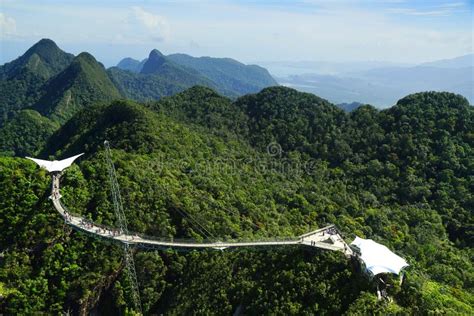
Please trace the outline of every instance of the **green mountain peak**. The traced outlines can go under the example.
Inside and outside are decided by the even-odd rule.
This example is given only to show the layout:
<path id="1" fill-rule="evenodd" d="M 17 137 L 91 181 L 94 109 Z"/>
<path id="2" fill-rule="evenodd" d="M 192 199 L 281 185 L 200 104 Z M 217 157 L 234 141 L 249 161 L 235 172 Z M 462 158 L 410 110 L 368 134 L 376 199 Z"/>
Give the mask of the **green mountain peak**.
<path id="1" fill-rule="evenodd" d="M 25 52 L 21 57 L 9 64 L 12 64 L 8 72 L 10 76 L 15 75 L 20 72 L 22 68 L 26 68 L 30 71 L 44 78 L 49 78 L 60 72 L 62 70 L 71 62 L 74 56 L 61 50 L 56 44 L 55 42 L 49 39 L 42 39 Z M 38 67 L 39 63 L 43 63 L 43 67 Z"/>
<path id="2" fill-rule="evenodd" d="M 121 98 L 121 94 L 110 80 L 103 66 L 90 54 L 85 52 L 78 55 L 67 68 L 49 81 L 44 88 L 46 92 L 40 100 L 34 106 L 39 112 L 57 121 L 62 122 L 66 121 L 81 108 L 102 101 L 109 101 L 114 99 Z"/>
<path id="3" fill-rule="evenodd" d="M 137 60 L 129 57 L 122 59 L 117 65 L 118 68 L 121 69 L 136 73 L 140 72 L 143 66 L 146 61 L 146 59 L 142 61 Z"/>
<path id="4" fill-rule="evenodd" d="M 39 55 L 44 58 L 45 58 L 49 57 L 51 53 L 60 51 L 60 49 L 55 42 L 49 39 L 41 39 L 29 49 L 27 51 L 25 54 L 27 56 L 35 53 Z"/>
<path id="5" fill-rule="evenodd" d="M 13 61 L 6 64 L 0 67 L 0 79 L 5 78 L 16 78 L 23 79 L 28 73 L 43 79 L 47 79 L 55 75 L 65 68 L 72 60 L 74 56 L 61 50 L 54 41 L 47 39 L 42 39 L 30 48 L 21 56 Z M 41 62 L 42 66 L 38 66 Z"/>
<path id="6" fill-rule="evenodd" d="M 42 94 L 42 86 L 51 78 L 55 76 L 66 68 L 73 60 L 74 56 L 61 50 L 52 40 L 46 39 L 42 39 L 31 47 L 20 57 L 10 62 L 0 66 L 0 97 L 0 126 L 3 126 L 3 121 L 10 117 L 17 111 L 29 107 L 35 103 Z"/>
<path id="7" fill-rule="evenodd" d="M 154 49 L 150 52 L 149 57 L 153 57 L 157 56 L 164 57 L 164 56 L 158 49 Z"/>
<path id="8" fill-rule="evenodd" d="M 166 58 L 161 52 L 156 49 L 153 49 L 150 53 L 148 59 L 143 66 L 141 73 L 145 74 L 156 73 L 164 64 L 168 62 Z"/>
<path id="9" fill-rule="evenodd" d="M 87 52 L 82 52 L 74 59 L 77 61 L 83 61 L 89 63 L 98 63 L 94 56 Z"/>

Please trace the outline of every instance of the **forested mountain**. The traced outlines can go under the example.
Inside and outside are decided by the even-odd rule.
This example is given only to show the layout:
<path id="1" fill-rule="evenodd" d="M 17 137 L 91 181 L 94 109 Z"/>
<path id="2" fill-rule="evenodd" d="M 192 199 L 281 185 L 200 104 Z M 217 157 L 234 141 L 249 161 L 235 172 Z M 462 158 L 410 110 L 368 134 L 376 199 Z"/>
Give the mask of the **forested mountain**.
<path id="1" fill-rule="evenodd" d="M 7 63 L 0 68 L 0 79 L 19 77 L 27 72 L 34 74 L 42 78 L 47 79 L 55 75 L 64 69 L 72 60 L 74 56 L 63 51 L 51 40 L 47 39 L 42 39 L 25 52 L 23 55 L 11 62 Z"/>
<path id="2" fill-rule="evenodd" d="M 219 84 L 224 90 L 233 91 L 238 95 L 240 95 L 257 92 L 266 87 L 278 85 L 266 69 L 256 65 L 245 65 L 235 60 L 228 58 L 223 58 L 201 57 L 197 58 L 184 54 L 173 54 L 168 56 L 169 59 L 181 65 L 195 69 L 211 80 Z"/>
<path id="3" fill-rule="evenodd" d="M 248 137 L 248 118 L 245 112 L 234 104 L 231 100 L 220 95 L 211 89 L 204 87 L 197 86 L 171 97 L 164 98 L 157 102 L 148 104 L 154 111 L 165 114 L 188 124 L 192 124 L 204 127 L 219 135 L 224 137 L 237 138 Z"/>
<path id="4" fill-rule="evenodd" d="M 122 97 L 110 80 L 103 66 L 95 60 L 93 56 L 87 53 L 82 53 L 76 57 L 60 50 L 54 42 L 48 39 L 42 39 L 19 58 L 0 67 L 0 116 L 0 137 L 4 141 L 1 148 L 4 154 L 8 152 L 15 155 L 30 155 L 36 152 L 51 134 L 62 123 L 73 116 L 79 109 L 94 102 L 109 101 Z"/>
<path id="5" fill-rule="evenodd" d="M 0 127 L 21 109 L 32 108 L 53 119 L 62 122 L 71 117 L 82 104 L 98 101 L 108 101 L 112 98 L 124 97 L 139 101 L 155 100 L 181 92 L 195 85 L 207 86 L 229 97 L 236 97 L 245 93 L 256 92 L 265 87 L 276 84 L 266 70 L 257 66 L 246 66 L 230 59 L 196 58 L 185 55 L 175 55 L 165 56 L 155 49 L 151 51 L 149 57 L 141 62 L 127 58 L 104 73 L 104 67 L 94 59 L 92 55 L 84 53 L 76 57 L 61 50 L 52 40 L 42 39 L 17 59 L 0 67 Z"/>
<path id="6" fill-rule="evenodd" d="M 58 122 L 64 122 L 71 117 L 80 109 L 85 106 L 96 102 L 109 101 L 114 99 L 121 98 L 121 95 L 109 78 L 103 66 L 97 62 L 93 56 L 87 53 L 81 53 L 76 57 L 66 69 L 50 80 L 42 87 L 43 93 L 42 97 L 33 105 L 34 109 Z"/>
<path id="7" fill-rule="evenodd" d="M 185 69 L 208 79 L 213 84 L 206 84 L 206 86 L 214 87 L 218 91 L 227 96 L 233 97 L 257 92 L 266 87 L 278 85 L 277 83 L 271 76 L 266 69 L 255 65 L 246 65 L 230 58 L 194 57 L 184 54 L 173 54 L 165 56 L 158 52 L 159 58 L 155 57 L 154 64 L 160 64 L 156 60 L 160 58 L 175 65 L 179 65 Z M 149 58 L 140 61 L 130 58 L 125 58 L 117 64 L 117 68 L 130 71 L 136 73 L 148 73 L 150 65 L 145 66 Z"/>
<path id="8" fill-rule="evenodd" d="M 205 87 L 196 87 L 144 105 L 125 100 L 83 107 L 55 133 L 41 149 L 41 156 L 60 158 L 86 151 L 82 159 L 64 174 L 63 202 L 73 210 L 96 222 L 114 226 L 115 221 L 107 187 L 108 178 L 102 145 L 104 138 L 111 142 L 130 230 L 158 237 L 226 240 L 294 236 L 329 223 L 337 224 L 348 242 L 356 235 L 381 242 L 407 259 L 410 264 L 403 286 L 393 279 L 389 290 L 394 302 L 377 301 L 373 282 L 361 273 L 361 267 L 338 253 L 289 247 L 255 250 L 177 253 L 173 251 L 137 251 L 135 257 L 143 309 L 146 314 L 282 314 L 451 314 L 472 315 L 474 270 L 471 261 L 473 192 L 472 188 L 474 112 L 464 97 L 449 93 L 424 92 L 407 96 L 390 109 L 380 111 L 366 104 L 348 114 L 322 98 L 283 87 L 268 88 L 233 101 Z M 0 231 L 0 314 L 79 313 L 123 314 L 131 307 L 130 288 L 123 270 L 121 247 L 66 229 L 47 197 L 50 189 L 50 177 L 28 160 L 0 157 Z"/>
<path id="9" fill-rule="evenodd" d="M 208 85 L 212 86 L 216 84 L 200 75 L 200 73 L 190 68 L 184 67 L 177 64 L 170 60 L 160 52 L 154 48 L 150 53 L 140 72 L 142 74 L 150 74 L 162 76 L 173 82 L 188 86 L 199 85 Z"/>
<path id="10" fill-rule="evenodd" d="M 139 73 L 147 59 L 140 61 L 134 59 L 129 57 L 123 59 L 118 63 L 116 67 L 120 69 L 130 71 L 135 73 Z"/>
<path id="11" fill-rule="evenodd" d="M 57 127 L 69 119 L 80 109 L 98 102 L 109 102 L 115 99 L 126 98 L 138 101 L 151 101 L 176 94 L 196 85 L 209 87 L 226 96 L 236 97 L 244 93 L 238 89 L 229 89 L 224 82 L 234 75 L 228 74 L 226 80 L 215 81 L 195 68 L 177 63 L 157 50 L 152 50 L 148 58 L 141 62 L 128 58 L 119 63 L 120 68 L 114 67 L 107 70 L 89 53 L 81 53 L 76 57 L 61 50 L 52 40 L 42 39 L 17 59 L 0 67 L 0 129 L 0 135 L 13 137 L 1 147 L 3 152 L 15 155 L 34 154 L 46 140 L 51 133 L 51 128 L 46 128 L 47 132 L 34 129 L 40 122 Z M 263 76 L 258 78 L 253 75 L 248 78 L 253 82 L 251 92 L 257 92 L 262 87 L 274 83 Z M 240 71 L 235 71 L 235 80 L 241 80 L 243 75 Z M 19 122 L 28 124 L 28 128 L 15 127 Z M 11 121 L 6 131 L 2 131 L 4 125 Z M 35 111 L 34 115 L 32 111 L 20 113 L 26 109 Z M 244 66 L 249 69 L 254 66 Z M 258 72 L 265 72 L 261 68 Z"/>
<path id="12" fill-rule="evenodd" d="M 125 70 L 114 67 L 109 70 L 109 74 L 112 80 L 122 93 L 128 98 L 139 101 L 147 101 L 160 99 L 161 97 L 168 96 L 175 94 L 193 86 L 198 85 L 205 86 L 219 90 L 220 88 L 217 84 L 202 75 L 194 69 L 182 66 L 172 61 L 154 48 L 150 53 L 148 58 L 142 62 L 139 72 Z M 221 92 L 230 95 L 234 95 L 230 92 L 221 90 Z M 127 64 L 127 61 L 121 64 Z"/>
<path id="13" fill-rule="evenodd" d="M 157 100 L 165 96 L 173 95 L 182 91 L 189 87 L 185 85 L 167 80 L 167 79 L 157 75 L 151 75 L 136 73 L 134 73 L 120 69 L 116 67 L 112 67 L 107 70 L 108 75 L 114 84 L 121 93 L 126 98 L 142 102 L 146 101 Z"/>
<path id="14" fill-rule="evenodd" d="M 72 54 L 66 53 L 59 49 L 53 41 L 46 39 L 42 39 L 25 52 L 22 56 L 11 62 L 0 66 L 0 126 L 17 111 L 32 105 L 41 95 L 41 86 L 50 78 L 56 75 L 67 67 L 74 57 Z"/>
<path id="15" fill-rule="evenodd" d="M 95 102 L 110 101 L 121 97 L 121 95 L 109 79 L 104 67 L 95 60 L 93 56 L 87 53 L 82 53 L 76 57 L 60 50 L 54 42 L 44 38 L 30 48 L 27 52 L 17 59 L 0 67 L 0 116 L 0 137 L 2 141 L 1 150 L 4 154 L 9 153 L 13 155 L 31 155 L 37 152 L 46 141 L 49 136 L 64 122 L 71 117 L 81 108 Z"/>
<path id="16" fill-rule="evenodd" d="M 124 93 L 128 97 L 140 101 L 158 99 L 161 97 L 171 95 L 177 92 L 182 91 L 195 85 L 207 86 L 215 89 L 219 89 L 218 85 L 203 76 L 198 72 L 190 68 L 184 67 L 177 64 L 170 60 L 159 51 L 155 49 L 150 52 L 149 56 L 143 64 L 139 73 L 124 73 L 115 67 L 109 73 L 116 84 Z"/>
<path id="17" fill-rule="evenodd" d="M 309 93 L 300 93 L 293 89 L 280 87 L 273 87 L 262 90 L 259 94 L 243 96 L 236 101 L 236 105 L 244 111 L 249 118 L 249 141 L 255 146 L 263 148 L 272 142 L 276 142 L 281 146 L 283 151 L 292 151 L 297 150 L 303 153 L 307 153 L 315 157 L 327 159 L 337 149 L 333 147 L 339 138 L 341 131 L 340 127 L 344 122 L 346 118 L 343 111 L 327 101 Z"/>

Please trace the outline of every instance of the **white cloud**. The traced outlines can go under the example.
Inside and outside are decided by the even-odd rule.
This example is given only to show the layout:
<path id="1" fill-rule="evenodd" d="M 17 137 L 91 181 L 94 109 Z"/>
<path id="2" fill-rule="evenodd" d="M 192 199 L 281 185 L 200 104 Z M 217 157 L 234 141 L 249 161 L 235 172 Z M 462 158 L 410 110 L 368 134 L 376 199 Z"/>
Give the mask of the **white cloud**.
<path id="1" fill-rule="evenodd" d="M 397 14 L 401 14 L 415 16 L 451 16 L 457 13 L 461 12 L 465 12 L 468 10 L 464 7 L 467 5 L 463 2 L 452 2 L 448 3 L 445 3 L 437 5 L 428 5 L 424 7 L 414 8 L 392 8 L 388 9 L 389 12 Z"/>
<path id="2" fill-rule="evenodd" d="M 452 8 L 460 7 L 464 7 L 466 4 L 463 2 L 448 2 L 450 3 L 446 3 L 439 5 L 439 7 Z"/>
<path id="3" fill-rule="evenodd" d="M 0 37 L 5 38 L 11 37 L 12 36 L 16 34 L 16 22 L 14 18 L 6 16 L 6 15 L 0 12 Z"/>
<path id="4" fill-rule="evenodd" d="M 285 4 L 277 5 L 281 1 L 266 3 L 227 1 L 190 1 L 183 2 L 159 1 L 141 1 L 134 6 L 133 1 L 117 1 L 115 6 L 102 1 L 86 6 L 78 1 L 67 1 L 60 5 L 47 1 L 19 0 L 0 0 L 0 10 L 4 15 L 0 16 L 0 39 L 7 31 L 14 40 L 32 43 L 43 37 L 49 37 L 74 53 L 87 49 L 99 58 L 109 59 L 127 56 L 142 58 L 154 47 L 166 53 L 181 52 L 193 55 L 207 55 L 221 57 L 232 57 L 248 63 L 257 60 L 324 60 L 343 61 L 366 60 L 390 60 L 404 62 L 420 62 L 466 54 L 472 51 L 472 16 L 469 12 L 468 2 L 460 0 L 431 2 L 421 5 L 413 5 L 409 0 L 377 0 L 378 5 L 368 6 L 369 1 L 353 0 L 306 0 L 312 3 Z M 16 20 L 16 28 L 12 26 L 11 16 Z"/>
<path id="5" fill-rule="evenodd" d="M 132 7 L 134 16 L 139 23 L 143 25 L 147 29 L 149 37 L 157 41 L 162 41 L 168 39 L 170 31 L 169 24 L 166 18 L 162 16 L 151 13 L 138 6 Z"/>
<path id="6" fill-rule="evenodd" d="M 417 16 L 448 16 L 452 14 L 452 11 L 448 9 L 428 10 L 422 10 L 407 8 L 393 8 L 388 10 L 391 13 L 408 15 Z"/>

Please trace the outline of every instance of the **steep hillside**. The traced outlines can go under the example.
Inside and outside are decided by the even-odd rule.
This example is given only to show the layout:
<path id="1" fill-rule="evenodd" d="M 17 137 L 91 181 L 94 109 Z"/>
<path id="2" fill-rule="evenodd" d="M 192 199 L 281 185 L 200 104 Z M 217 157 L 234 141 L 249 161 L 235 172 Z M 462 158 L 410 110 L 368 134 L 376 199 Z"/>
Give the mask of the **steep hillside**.
<path id="1" fill-rule="evenodd" d="M 184 67 L 177 64 L 170 60 L 160 52 L 155 49 L 151 51 L 147 60 L 144 64 L 140 72 L 142 74 L 158 75 L 165 78 L 170 81 L 186 86 L 190 87 L 194 85 L 202 85 L 217 88 L 216 84 L 210 80 L 204 77 L 198 72 L 190 68 Z"/>
<path id="2" fill-rule="evenodd" d="M 257 92 L 264 88 L 277 85 L 277 83 L 271 76 L 266 69 L 255 65 L 245 65 L 235 60 L 228 58 L 220 58 L 202 57 L 198 58 L 183 54 L 172 54 L 167 57 L 177 63 L 184 66 L 195 69 L 208 78 L 217 83 L 222 88 L 234 92 L 239 95 Z"/>
<path id="3" fill-rule="evenodd" d="M 7 155 L 24 157 L 28 155 L 31 156 L 37 154 L 40 149 L 44 146 L 47 140 L 60 125 L 41 115 L 37 112 L 32 110 L 23 110 L 19 112 L 0 129 L 0 155 Z"/>
<path id="4" fill-rule="evenodd" d="M 160 111 L 186 122 L 203 126 L 220 135 L 237 135 L 238 139 L 247 141 L 256 148 L 265 151 L 276 150 L 275 154 L 286 157 L 295 151 L 313 158 L 328 161 L 334 166 L 342 167 L 350 174 L 348 181 L 364 190 L 369 190 L 382 201 L 405 205 L 430 202 L 441 216 L 451 240 L 461 245 L 472 243 L 472 235 L 468 232 L 473 224 L 469 214 L 471 196 L 468 183 L 461 179 L 469 179 L 472 162 L 472 132 L 474 128 L 474 111 L 465 98 L 456 94 L 429 92 L 411 95 L 401 99 L 394 107 L 380 112 L 370 106 L 362 106 L 347 115 L 333 105 L 314 96 L 283 87 L 265 89 L 261 93 L 240 98 L 233 104 L 202 88 L 195 88 L 157 103 L 153 106 Z M 375 169 L 369 173 L 368 165 Z M 452 185 L 454 179 L 459 186 Z M 380 175 L 373 178 L 373 172 Z"/>
<path id="5" fill-rule="evenodd" d="M 69 65 L 74 56 L 63 51 L 50 39 L 42 39 L 25 52 L 22 56 L 0 67 L 0 79 L 12 78 L 16 78 L 20 77 L 26 73 L 30 73 L 44 79 L 47 79 L 57 74 Z"/>
<path id="6" fill-rule="evenodd" d="M 97 62 L 93 56 L 87 53 L 80 53 L 66 69 L 53 78 L 50 79 L 43 88 L 44 94 L 34 105 L 33 108 L 44 115 L 50 117 L 54 120 L 62 123 L 75 114 L 78 110 L 95 102 L 109 101 L 114 99 L 121 98 L 121 95 L 109 78 L 103 66 Z"/>
<path id="7" fill-rule="evenodd" d="M 0 116 L 0 127 L 1 151 L 10 155 L 17 155 L 21 156 L 34 154 L 43 146 L 47 139 L 60 125 L 42 115 L 51 116 L 54 121 L 61 122 L 73 114 L 74 109 L 60 109 L 61 96 L 69 95 L 67 89 L 72 83 L 72 77 L 80 75 L 78 70 L 75 75 L 71 73 L 73 60 L 80 60 L 81 58 L 74 59 L 74 56 L 63 51 L 52 41 L 48 39 L 42 39 L 25 52 L 21 57 L 0 67 Z M 52 110 L 59 106 L 58 111 L 70 113 L 61 118 Z M 101 97 L 95 91 L 91 90 L 87 93 Z M 30 109 L 40 110 L 43 115 Z M 64 75 L 65 71 L 69 75 Z"/>
<path id="8" fill-rule="evenodd" d="M 138 101 L 156 100 L 166 96 L 172 95 L 182 91 L 195 85 L 200 85 L 210 87 L 216 89 L 218 88 L 214 82 L 202 76 L 194 70 L 189 68 L 183 67 L 171 61 L 157 50 L 152 50 L 148 58 L 141 68 L 140 73 L 121 69 L 118 67 L 109 68 L 108 73 L 111 79 L 121 92 L 124 95 L 128 98 Z"/>
<path id="9" fill-rule="evenodd" d="M 274 79 L 273 79 L 266 69 L 255 65 L 246 65 L 230 58 L 194 57 L 184 54 L 173 54 L 165 56 L 155 49 L 153 55 L 153 59 L 148 63 L 149 58 L 140 61 L 129 58 L 125 58 L 117 64 L 117 68 L 135 73 L 161 73 L 166 78 L 176 76 L 176 67 L 191 73 L 207 79 L 208 81 L 205 86 L 213 87 L 215 90 L 229 97 L 234 97 L 257 92 L 266 87 L 278 85 Z M 176 77 L 177 81 L 181 82 L 182 78 Z M 204 83 L 196 83 L 202 85 Z M 191 85 L 187 84 L 188 88 Z M 170 71 L 172 75 L 169 76 Z"/>
<path id="10" fill-rule="evenodd" d="M 166 96 L 170 96 L 183 91 L 188 87 L 180 83 L 168 80 L 168 79 L 158 75 L 149 75 L 137 73 L 133 73 L 129 71 L 123 70 L 116 67 L 113 67 L 106 70 L 110 78 L 122 95 L 129 99 L 142 102 L 145 101 L 158 100 Z"/>
<path id="11" fill-rule="evenodd" d="M 74 56 L 59 49 L 53 41 L 46 39 L 42 39 L 25 52 L 23 55 L 15 60 L 0 67 L 0 100 L 0 126 L 11 116 L 17 111 L 33 104 L 41 95 L 41 86 L 50 78 L 54 76 L 67 67 L 74 57 Z"/>
<path id="12" fill-rule="evenodd" d="M 156 114 L 137 104 L 129 101 L 116 101 L 109 105 L 99 104 L 91 106 L 80 112 L 62 126 L 60 130 L 52 136 L 45 150 L 44 154 L 54 154 L 59 152 L 63 155 L 68 155 L 79 150 L 83 150 L 91 154 L 99 150 L 105 139 L 114 139 L 114 145 L 131 152 L 149 153 L 154 151 L 155 147 L 159 146 L 159 140 L 157 137 L 159 127 L 156 118 Z"/>

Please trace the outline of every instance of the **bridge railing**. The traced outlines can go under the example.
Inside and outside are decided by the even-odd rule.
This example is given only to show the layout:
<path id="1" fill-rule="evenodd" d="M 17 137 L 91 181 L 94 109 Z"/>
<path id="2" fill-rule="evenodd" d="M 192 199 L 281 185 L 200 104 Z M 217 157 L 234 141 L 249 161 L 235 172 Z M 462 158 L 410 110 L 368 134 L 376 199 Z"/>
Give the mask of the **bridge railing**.
<path id="1" fill-rule="evenodd" d="M 224 243 L 232 243 L 259 242 L 289 242 L 298 241 L 298 238 L 286 237 L 266 237 L 244 238 L 208 238 L 199 240 L 187 238 L 166 237 L 162 237 L 152 236 L 141 234 L 137 234 L 138 237 L 148 240 L 166 242 L 186 243 L 191 244 L 199 244 Z"/>
<path id="2" fill-rule="evenodd" d="M 142 239 L 146 240 L 150 240 L 160 242 L 171 242 L 193 244 L 208 244 L 222 242 L 228 243 L 239 242 L 288 242 L 297 241 L 301 238 L 297 237 L 273 237 L 257 236 L 253 238 L 204 238 L 199 240 L 188 238 L 164 237 L 152 236 L 140 233 L 133 232 L 129 232 L 129 236 L 135 236 Z M 71 211 L 59 200 L 59 203 L 62 207 L 70 216 L 77 217 L 84 219 L 86 223 L 98 228 L 109 231 L 114 231 L 118 234 L 119 230 L 113 227 L 98 223 L 92 221 L 86 218 L 82 215 Z M 83 227 L 80 225 L 81 228 L 88 228 L 85 226 Z M 118 235 L 113 235 L 110 237 L 114 237 Z"/>

